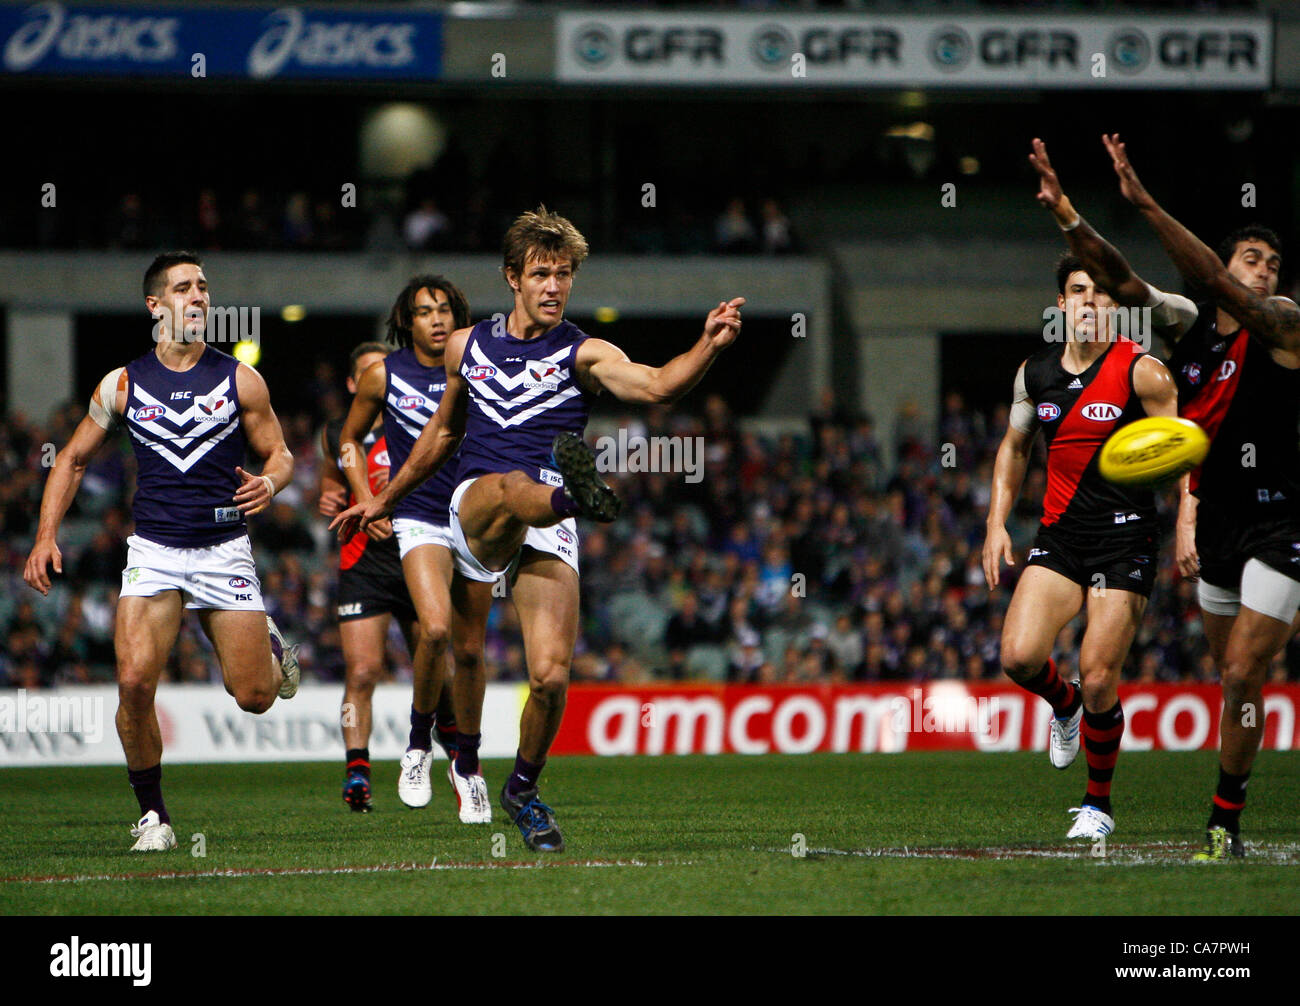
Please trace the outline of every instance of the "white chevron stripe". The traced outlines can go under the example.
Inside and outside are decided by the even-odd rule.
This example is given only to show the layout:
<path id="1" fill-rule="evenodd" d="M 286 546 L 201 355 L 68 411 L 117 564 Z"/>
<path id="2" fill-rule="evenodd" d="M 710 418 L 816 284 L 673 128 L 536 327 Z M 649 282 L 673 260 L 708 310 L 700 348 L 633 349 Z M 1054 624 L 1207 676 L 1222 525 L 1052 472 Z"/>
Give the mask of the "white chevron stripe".
<path id="1" fill-rule="evenodd" d="M 512 411 L 546 395 L 555 394 L 542 387 L 532 388 L 516 394 L 513 389 L 529 376 L 526 365 L 513 379 L 502 375 L 499 369 L 494 377 L 479 381 L 467 381 L 472 390 L 471 394 L 478 394 Z M 485 365 L 496 367 L 481 352 L 475 343 L 470 348 Z M 569 369 L 563 367 L 555 376 L 557 381 L 561 382 L 569 379 L 570 373 Z M 567 348 L 542 359 L 546 362 L 559 363 L 554 357 L 561 357 L 568 352 Z M 494 380 L 503 387 L 504 393 L 498 392 L 490 386 Z"/>
<path id="2" fill-rule="evenodd" d="M 131 434 L 141 443 L 152 450 L 182 472 L 187 472 L 215 446 L 239 428 L 240 420 L 237 415 L 222 431 L 205 442 L 186 458 L 179 457 L 165 445 L 152 441 L 140 434 L 133 424 L 129 426 Z"/>
<path id="3" fill-rule="evenodd" d="M 487 403 L 479 399 L 472 399 L 482 414 L 491 419 L 503 429 L 522 424 L 538 415 L 555 407 L 567 400 L 581 394 L 581 390 L 574 384 L 563 391 L 555 394 L 545 401 L 540 402 L 525 410 L 507 419 L 503 418 L 500 414 Z"/>

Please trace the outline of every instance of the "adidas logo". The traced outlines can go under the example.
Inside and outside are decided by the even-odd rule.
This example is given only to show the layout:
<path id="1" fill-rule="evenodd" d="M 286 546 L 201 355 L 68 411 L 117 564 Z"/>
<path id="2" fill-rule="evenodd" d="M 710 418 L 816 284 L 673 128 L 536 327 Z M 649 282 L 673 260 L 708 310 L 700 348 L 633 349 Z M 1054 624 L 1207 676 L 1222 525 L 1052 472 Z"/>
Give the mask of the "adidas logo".
<path id="1" fill-rule="evenodd" d="M 1129 578 L 1136 579 L 1141 579 L 1142 575 L 1140 570 L 1134 570 L 1129 574 Z"/>
<path id="2" fill-rule="evenodd" d="M 1082 383 L 1078 377 L 1077 377 L 1068 385 L 1067 390 L 1077 390 L 1083 387 Z"/>

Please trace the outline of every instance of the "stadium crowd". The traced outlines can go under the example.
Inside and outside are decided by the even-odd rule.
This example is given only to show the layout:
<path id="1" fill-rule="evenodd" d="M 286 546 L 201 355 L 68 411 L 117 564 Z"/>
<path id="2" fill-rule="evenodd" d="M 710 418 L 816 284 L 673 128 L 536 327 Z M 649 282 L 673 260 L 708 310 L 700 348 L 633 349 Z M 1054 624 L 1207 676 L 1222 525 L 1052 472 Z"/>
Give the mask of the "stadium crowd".
<path id="1" fill-rule="evenodd" d="M 1005 406 L 986 416 L 967 408 L 959 392 L 948 393 L 937 432 L 928 429 L 910 409 L 895 418 L 887 451 L 872 419 L 835 409 L 828 394 L 806 428 L 765 436 L 737 422 L 720 396 L 696 396 L 698 412 L 661 410 L 593 425 L 588 438 L 622 425 L 631 437 L 701 437 L 705 462 L 699 480 L 677 473 L 612 473 L 611 480 L 625 500 L 623 516 L 611 526 L 582 525 L 582 630 L 572 672 L 575 680 L 637 682 L 657 679 L 813 683 L 936 679 L 997 680 L 1000 629 L 1018 568 L 992 594 L 985 588 L 980 558 L 993 460 L 1006 423 Z M 91 463 L 61 536 L 64 574 L 45 600 L 21 580 L 53 448 L 66 442 L 84 410 L 70 403 L 40 424 L 17 414 L 0 417 L 0 685 L 29 688 L 113 679 L 113 621 L 129 530 L 135 461 L 123 436 Z M 318 409 L 280 416 L 297 463 L 294 480 L 267 514 L 253 519 L 251 533 L 268 609 L 293 640 L 300 641 L 306 678 L 341 682 L 343 665 L 334 607 L 338 548 L 316 513 L 319 427 L 343 401 L 330 394 Z M 1201 629 L 1194 584 L 1178 577 L 1167 544 L 1154 596 L 1124 672 L 1128 680 L 1190 682 L 1216 681 Z M 522 680 L 526 677 L 517 621 L 510 603 L 496 603 L 492 611 L 486 654 L 491 679 Z M 166 673 L 170 681 L 219 681 L 215 657 L 193 618 L 188 615 Z M 1045 484 L 1040 456 L 1030 470 L 1011 528 L 1020 563 L 1031 541 Z M 1271 670 L 1272 681 L 1300 680 L 1300 648 L 1293 642 Z M 409 680 L 410 661 L 394 628 L 388 647 L 394 678 Z M 1075 668 L 1077 619 L 1057 642 L 1062 672 Z"/>

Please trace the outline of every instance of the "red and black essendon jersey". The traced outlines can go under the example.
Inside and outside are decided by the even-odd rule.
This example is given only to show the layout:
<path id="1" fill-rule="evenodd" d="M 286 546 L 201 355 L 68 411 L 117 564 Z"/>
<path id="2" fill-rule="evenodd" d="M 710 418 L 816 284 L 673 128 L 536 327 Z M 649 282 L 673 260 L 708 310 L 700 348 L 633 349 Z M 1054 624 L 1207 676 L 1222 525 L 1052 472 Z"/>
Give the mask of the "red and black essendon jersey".
<path id="1" fill-rule="evenodd" d="M 1217 310 L 1213 304 L 1202 304 L 1195 325 L 1177 342 L 1169 365 L 1179 389 L 1179 415 L 1197 422 L 1211 439 L 1211 447 L 1201 467 L 1192 473 L 1192 488 L 1198 498 L 1241 511 L 1247 519 L 1288 515 L 1300 511 L 1300 372 L 1276 364 L 1267 346 L 1242 328 L 1223 336 L 1216 329 Z"/>
<path id="2" fill-rule="evenodd" d="M 376 543 L 363 531 L 359 531 L 342 546 L 340 552 L 340 570 L 348 570 L 361 565 L 378 573 L 395 573 L 399 578 L 402 574 L 399 550 L 395 536 Z M 381 476 L 388 470 L 389 462 L 385 439 L 382 434 L 373 429 L 365 435 L 362 446 L 366 449 L 368 479 L 372 493 L 378 493 L 382 487 Z M 340 444 L 342 421 L 336 419 L 326 426 L 326 438 L 333 462 L 341 467 Z M 357 503 L 354 494 L 349 491 L 348 507 Z"/>
<path id="3" fill-rule="evenodd" d="M 1070 533 L 1145 536 L 1158 532 L 1153 491 L 1120 487 L 1102 478 L 1098 470 L 1099 449 L 1116 429 L 1147 415 L 1132 384 L 1133 369 L 1145 352 L 1133 341 L 1120 337 L 1083 374 L 1073 374 L 1062 368 L 1062 346 L 1053 345 L 1027 359 L 1024 372 L 1026 391 L 1035 408 L 1048 450 L 1047 478 L 1042 525 Z"/>

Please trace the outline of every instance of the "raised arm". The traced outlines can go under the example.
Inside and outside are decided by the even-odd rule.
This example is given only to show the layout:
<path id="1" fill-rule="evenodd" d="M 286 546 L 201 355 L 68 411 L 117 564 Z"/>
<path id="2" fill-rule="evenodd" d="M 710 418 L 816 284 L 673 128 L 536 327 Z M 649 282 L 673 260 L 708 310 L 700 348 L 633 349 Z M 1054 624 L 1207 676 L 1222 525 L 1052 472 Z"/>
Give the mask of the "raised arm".
<path id="1" fill-rule="evenodd" d="M 259 513 L 267 507 L 275 494 L 286 486 L 292 477 L 294 460 L 285 442 L 280 424 L 271 406 L 268 388 L 262 375 L 242 362 L 236 370 L 236 385 L 241 407 L 241 419 L 250 449 L 263 463 L 261 475 L 254 475 L 237 466 L 235 470 L 242 482 L 233 499 L 239 509 L 247 515 Z"/>
<path id="2" fill-rule="evenodd" d="M 1079 258 L 1090 277 L 1122 307 L 1151 307 L 1151 321 L 1156 333 L 1175 343 L 1195 322 L 1198 313 L 1194 302 L 1180 295 L 1164 293 L 1142 280 L 1131 268 L 1124 256 L 1081 217 L 1062 188 L 1042 140 L 1035 138 L 1029 160 L 1040 177 L 1039 203 L 1049 210 L 1063 232 L 1071 254 Z"/>
<path id="3" fill-rule="evenodd" d="M 1216 253 L 1159 206 L 1140 182 L 1127 156 L 1126 147 L 1117 134 L 1102 137 L 1120 182 L 1121 192 L 1128 201 L 1138 208 L 1157 235 L 1178 270 L 1188 281 L 1205 289 L 1217 305 L 1241 322 L 1253 334 L 1272 347 L 1290 351 L 1300 351 L 1300 307 L 1288 298 L 1263 295 L 1251 289 L 1233 277 Z"/>
<path id="4" fill-rule="evenodd" d="M 1026 392 L 1023 362 L 1017 373 L 1008 429 L 998 449 L 994 467 L 990 505 L 986 527 L 986 539 L 983 549 L 983 564 L 987 582 L 990 588 L 998 586 L 1000 578 L 1000 564 L 1003 560 L 1009 566 L 1014 565 L 1010 536 L 1005 527 L 1005 523 L 1018 496 L 1027 470 L 1032 443 L 1037 431 L 1037 417 L 1034 404 Z"/>
<path id="5" fill-rule="evenodd" d="M 125 400 L 127 377 L 125 371 L 120 369 L 109 374 L 93 392 L 88 415 L 83 419 L 61 452 L 57 453 L 54 466 L 45 484 L 34 545 L 25 565 L 24 577 L 25 583 L 47 596 L 51 586 L 49 566 L 57 573 L 62 574 L 62 556 L 56 540 L 60 525 L 78 490 L 88 463 L 116 426 Z"/>
<path id="6" fill-rule="evenodd" d="M 657 368 L 631 362 L 621 349 L 603 340 L 593 338 L 585 341 L 579 349 L 576 362 L 580 382 L 591 391 L 607 390 L 621 401 L 650 404 L 672 403 L 678 400 L 697 384 L 720 353 L 736 339 L 741 327 L 740 307 L 746 302 L 744 297 L 721 303 L 708 314 L 702 334 L 693 347 Z"/>
<path id="7" fill-rule="evenodd" d="M 444 357 L 447 385 L 438 408 L 423 429 L 413 445 L 406 461 L 381 492 L 364 502 L 360 502 L 337 516 L 330 524 L 330 530 L 339 530 L 343 537 L 351 536 L 358 526 L 362 529 L 391 515 L 394 505 L 431 476 L 452 457 L 464 434 L 467 403 L 467 396 L 464 382 L 459 373 L 461 359 L 471 329 L 467 328 L 453 333 L 446 346 Z"/>

